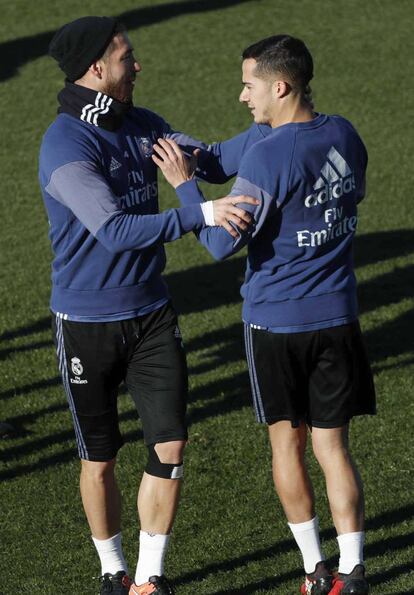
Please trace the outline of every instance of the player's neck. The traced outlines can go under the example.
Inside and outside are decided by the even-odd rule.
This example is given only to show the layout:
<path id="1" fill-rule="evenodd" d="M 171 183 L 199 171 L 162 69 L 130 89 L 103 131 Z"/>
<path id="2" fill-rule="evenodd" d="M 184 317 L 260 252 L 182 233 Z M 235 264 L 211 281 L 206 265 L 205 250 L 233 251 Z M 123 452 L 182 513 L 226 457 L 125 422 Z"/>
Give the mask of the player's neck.
<path id="1" fill-rule="evenodd" d="M 315 117 L 315 113 L 311 104 L 306 101 L 296 101 L 285 105 L 280 109 L 274 113 L 270 124 L 272 128 L 275 128 L 290 123 L 301 123 L 312 121 Z"/>

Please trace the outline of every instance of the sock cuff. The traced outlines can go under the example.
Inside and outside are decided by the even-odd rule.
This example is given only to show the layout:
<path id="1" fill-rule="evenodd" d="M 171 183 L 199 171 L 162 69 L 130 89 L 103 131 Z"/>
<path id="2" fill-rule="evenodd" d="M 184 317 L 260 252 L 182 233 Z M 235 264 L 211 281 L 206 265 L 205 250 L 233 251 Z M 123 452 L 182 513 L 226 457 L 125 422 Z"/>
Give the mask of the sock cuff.
<path id="1" fill-rule="evenodd" d="M 95 538 L 93 535 L 91 536 L 95 546 L 104 547 L 105 547 L 105 545 L 113 547 L 113 545 L 122 540 L 122 532 L 120 532 L 109 538 L 102 540 Z"/>
<path id="2" fill-rule="evenodd" d="M 363 531 L 360 531 L 356 532 L 352 532 L 338 535 L 337 540 L 340 545 L 346 543 L 364 541 L 365 536 L 365 532 Z"/>
<path id="3" fill-rule="evenodd" d="M 149 549 L 159 549 L 167 546 L 168 542 L 169 542 L 170 534 L 153 534 L 146 531 L 140 530 L 140 545 L 145 547 Z"/>
<path id="4" fill-rule="evenodd" d="M 315 517 L 308 521 L 307 521 L 300 523 L 289 523 L 288 521 L 288 525 L 293 533 L 298 533 L 314 529 L 318 530 L 319 528 L 319 521 L 317 516 L 315 516 Z"/>

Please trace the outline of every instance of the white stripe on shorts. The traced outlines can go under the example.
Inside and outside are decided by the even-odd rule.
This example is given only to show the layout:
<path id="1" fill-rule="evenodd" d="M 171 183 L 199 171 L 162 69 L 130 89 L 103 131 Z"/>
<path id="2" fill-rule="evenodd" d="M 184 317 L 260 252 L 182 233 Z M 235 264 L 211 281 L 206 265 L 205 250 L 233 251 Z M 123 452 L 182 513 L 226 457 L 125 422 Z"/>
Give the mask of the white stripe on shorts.
<path id="1" fill-rule="evenodd" d="M 64 388 L 67 398 L 70 410 L 72 414 L 78 450 L 80 458 L 85 460 L 89 460 L 89 456 L 87 450 L 81 430 L 74 403 L 73 396 L 71 392 L 68 374 L 66 356 L 64 347 L 63 328 L 63 323 L 62 318 L 58 315 L 56 315 L 56 324 L 57 332 L 56 330 L 57 342 L 57 353 L 59 368 L 62 378 Z"/>
<path id="2" fill-rule="evenodd" d="M 244 327 L 245 345 L 248 367 L 254 406 L 256 416 L 258 421 L 262 423 L 266 422 L 262 398 L 261 395 L 255 366 L 253 348 L 252 328 L 245 322 Z"/>

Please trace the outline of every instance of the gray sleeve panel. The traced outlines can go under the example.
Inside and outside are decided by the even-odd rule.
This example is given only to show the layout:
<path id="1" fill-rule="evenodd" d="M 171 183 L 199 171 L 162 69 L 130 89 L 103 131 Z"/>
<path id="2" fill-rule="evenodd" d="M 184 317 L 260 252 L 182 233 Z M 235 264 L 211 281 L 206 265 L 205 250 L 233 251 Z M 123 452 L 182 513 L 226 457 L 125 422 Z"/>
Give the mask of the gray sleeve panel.
<path id="1" fill-rule="evenodd" d="M 242 194 L 251 196 L 260 200 L 264 200 L 271 201 L 273 197 L 267 192 L 263 189 L 244 178 L 238 176 L 231 190 L 230 195 L 237 195 Z"/>
<path id="2" fill-rule="evenodd" d="M 114 213 L 121 212 L 118 200 L 102 176 L 97 170 L 94 162 L 78 161 L 65 164 L 54 171 L 46 190 L 53 198 L 71 210 L 79 221 L 94 235 Z"/>
<path id="3" fill-rule="evenodd" d="M 199 153 L 197 159 L 196 178 L 214 184 L 222 184 L 235 174 L 233 173 L 229 176 L 226 172 L 219 148 L 221 144 L 212 145 L 208 145 L 203 142 L 185 134 L 170 129 L 163 132 L 163 138 L 167 139 L 171 139 L 176 142 L 187 157 L 191 157 L 195 149 L 199 149 Z"/>
<path id="4" fill-rule="evenodd" d="M 254 215 L 255 227 L 252 237 L 256 236 L 273 206 L 279 206 L 271 195 L 263 189 L 257 186 L 248 180 L 238 176 L 231 190 L 230 195 L 234 196 L 239 195 L 247 195 L 260 200 L 260 204 L 256 207 L 238 202 L 237 206 L 248 211 Z"/>
<path id="5" fill-rule="evenodd" d="M 236 205 L 251 214 L 252 218 L 252 223 L 247 230 L 243 231 L 235 228 L 239 234 L 237 238 L 233 238 L 224 228 L 218 227 L 205 227 L 197 234 L 200 241 L 217 260 L 221 260 L 237 252 L 247 244 L 254 237 L 258 234 L 270 212 L 275 209 L 275 202 L 272 196 L 264 190 L 246 179 L 238 176 L 230 194 L 233 196 L 242 195 L 248 195 L 258 199 L 261 203 L 256 206 L 241 202 Z"/>
<path id="6" fill-rule="evenodd" d="M 164 133 L 164 138 L 172 139 L 179 145 L 183 148 L 184 152 L 187 152 L 190 148 L 194 150 L 196 148 L 205 149 L 203 150 L 208 150 L 209 146 L 202 142 L 182 133 L 174 131 L 169 131 L 171 132 Z"/>

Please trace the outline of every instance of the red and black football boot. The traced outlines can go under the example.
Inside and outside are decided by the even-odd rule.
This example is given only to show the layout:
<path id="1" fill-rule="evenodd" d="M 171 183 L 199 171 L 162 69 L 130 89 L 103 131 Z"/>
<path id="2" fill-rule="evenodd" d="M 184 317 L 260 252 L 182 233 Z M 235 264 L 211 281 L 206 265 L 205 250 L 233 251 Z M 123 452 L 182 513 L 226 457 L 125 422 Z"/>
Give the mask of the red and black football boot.
<path id="1" fill-rule="evenodd" d="M 301 587 L 301 595 L 328 595 L 331 591 L 333 583 L 333 576 L 327 567 L 324 561 L 322 561 L 316 564 L 314 572 L 306 575 L 305 580 Z"/>
<path id="2" fill-rule="evenodd" d="M 168 582 L 165 576 L 151 576 L 148 581 L 148 582 L 140 585 L 132 584 L 129 591 L 129 595 L 175 595 L 174 590 Z"/>
<path id="3" fill-rule="evenodd" d="M 124 571 L 120 571 L 115 574 L 106 573 L 100 577 L 101 584 L 100 595 L 128 595 L 130 586 L 131 586 L 132 582 L 131 580 Z"/>
<path id="4" fill-rule="evenodd" d="M 348 574 L 338 573 L 338 575 L 334 577 L 333 586 L 328 595 L 367 595 L 369 592 L 369 586 L 365 578 L 365 569 L 363 565 L 356 565 L 352 572 Z"/>

